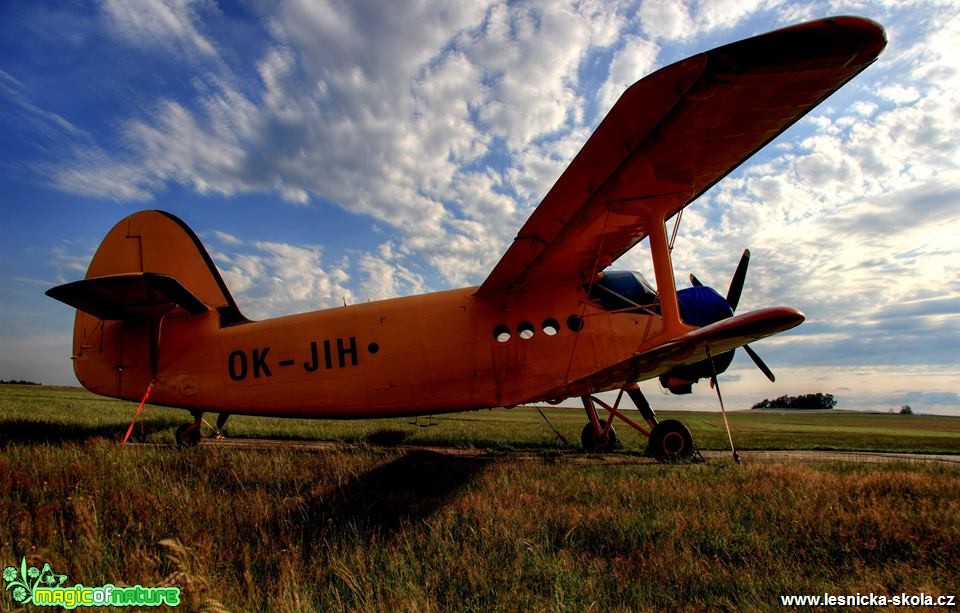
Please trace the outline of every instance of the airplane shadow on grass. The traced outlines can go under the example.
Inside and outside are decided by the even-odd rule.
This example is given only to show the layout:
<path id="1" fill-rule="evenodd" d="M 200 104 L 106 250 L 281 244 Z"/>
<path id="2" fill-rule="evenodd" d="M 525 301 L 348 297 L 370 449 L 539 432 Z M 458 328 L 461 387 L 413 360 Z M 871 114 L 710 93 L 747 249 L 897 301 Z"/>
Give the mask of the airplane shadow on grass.
<path id="1" fill-rule="evenodd" d="M 121 440 L 129 424 L 116 424 L 92 425 L 65 423 L 57 423 L 43 420 L 15 419 L 0 422 L 0 447 L 13 443 L 26 443 L 30 444 L 47 443 L 56 444 L 74 442 L 82 442 L 96 438 L 100 438 L 117 441 Z M 145 432 L 151 432 L 175 426 L 182 422 L 175 420 L 154 420 L 145 424 Z M 135 441 L 139 436 L 141 427 L 137 426 L 132 436 Z"/>
<path id="2" fill-rule="evenodd" d="M 370 536 L 378 534 L 388 536 L 406 523 L 414 523 L 428 517 L 443 507 L 447 501 L 477 476 L 491 460 L 487 458 L 451 456 L 427 450 L 414 450 L 356 477 L 325 494 L 315 497 L 308 505 L 308 526 L 304 531 L 304 550 L 309 551 L 315 543 L 327 536 L 355 531 Z"/>

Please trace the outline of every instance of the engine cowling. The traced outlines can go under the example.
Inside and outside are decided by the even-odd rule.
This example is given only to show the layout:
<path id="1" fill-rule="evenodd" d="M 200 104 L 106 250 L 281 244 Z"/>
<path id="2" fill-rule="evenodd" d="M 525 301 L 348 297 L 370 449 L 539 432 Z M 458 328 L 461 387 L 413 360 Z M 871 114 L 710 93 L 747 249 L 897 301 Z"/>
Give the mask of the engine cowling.
<path id="1" fill-rule="evenodd" d="M 677 290 L 677 296 L 681 317 L 685 323 L 699 327 L 705 326 L 730 317 L 735 313 L 725 297 L 712 288 L 701 285 Z M 713 365 L 707 360 L 676 368 L 660 376 L 660 384 L 675 394 L 689 394 L 692 390 L 692 385 L 702 379 L 708 379 L 714 375 L 724 372 L 730 365 L 734 355 L 734 350 L 713 356 Z"/>

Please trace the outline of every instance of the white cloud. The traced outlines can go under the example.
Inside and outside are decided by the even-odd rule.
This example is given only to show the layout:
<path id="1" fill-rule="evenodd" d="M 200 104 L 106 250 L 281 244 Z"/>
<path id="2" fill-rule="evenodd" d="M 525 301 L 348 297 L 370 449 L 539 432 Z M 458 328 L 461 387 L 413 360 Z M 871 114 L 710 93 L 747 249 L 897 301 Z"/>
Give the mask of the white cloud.
<path id="1" fill-rule="evenodd" d="M 323 261 L 323 249 L 317 246 L 293 245 L 281 242 L 265 241 L 246 242 L 230 234 L 214 231 L 210 232 L 217 241 L 216 248 L 211 251 L 226 284 L 243 312 L 250 318 L 259 319 L 315 310 L 354 302 L 354 293 L 345 286 L 351 278 L 344 265 L 325 265 Z"/>
<path id="2" fill-rule="evenodd" d="M 659 46 L 653 42 L 638 36 L 627 36 L 625 40 L 623 46 L 613 57 L 606 82 L 602 85 L 598 93 L 602 115 L 606 113 L 628 87 L 651 72 L 654 67 L 659 50 Z"/>
<path id="3" fill-rule="evenodd" d="M 697 0 L 696 7 L 691 13 L 698 30 L 708 31 L 725 28 L 731 28 L 745 18 L 760 11 L 767 10 L 782 4 L 782 0 Z"/>
<path id="4" fill-rule="evenodd" d="M 703 33 L 732 28 L 751 16 L 779 7 L 783 4 L 781 0 L 642 0 L 637 11 L 637 17 L 644 33 L 652 39 L 665 40 L 688 40 Z M 810 7 L 787 5 L 785 18 L 794 22 L 815 17 Z"/>
<path id="5" fill-rule="evenodd" d="M 852 110 L 859 115 L 866 117 L 873 115 L 878 110 L 878 104 L 861 100 L 854 103 L 851 107 Z"/>
<path id="6" fill-rule="evenodd" d="M 77 245 L 68 243 L 55 246 L 52 250 L 52 257 L 51 264 L 56 272 L 56 283 L 63 283 L 74 281 L 85 276 L 86 272 L 94 253 L 92 249 L 87 250 L 79 249 Z"/>
<path id="7" fill-rule="evenodd" d="M 694 34 L 694 25 L 687 5 L 679 0 L 644 0 L 638 9 L 637 16 L 644 31 L 654 38 L 673 39 L 683 39 L 688 38 Z"/>
<path id="8" fill-rule="evenodd" d="M 361 284 L 361 299 L 372 300 L 377 300 L 421 293 L 426 290 L 426 284 L 422 276 L 397 263 L 392 244 L 386 243 L 381 248 L 378 255 L 366 253 L 359 257 L 358 267 L 364 274 L 364 278 Z"/>
<path id="9" fill-rule="evenodd" d="M 914 102 L 920 98 L 920 93 L 916 88 L 895 84 L 880 89 L 878 93 L 880 97 L 898 104 L 905 104 Z"/>
<path id="10" fill-rule="evenodd" d="M 214 230 L 210 232 L 216 240 L 223 244 L 233 246 L 242 244 L 242 241 L 234 235 L 225 232 Z"/>
<path id="11" fill-rule="evenodd" d="M 208 2 L 185 0 L 139 0 L 134 3 L 117 0 L 102 0 L 101 4 L 106 20 L 112 31 L 129 44 L 166 50 L 173 48 L 189 55 L 197 52 L 207 56 L 216 56 L 214 45 L 196 28 L 197 12 L 213 9 L 214 5 Z"/>
<path id="12" fill-rule="evenodd" d="M 147 200 L 170 184 L 179 184 L 199 193 L 225 195 L 269 191 L 294 204 L 308 204 L 318 198 L 390 225 L 403 252 L 419 251 L 448 284 L 478 281 L 492 265 L 509 238 L 567 161 L 553 152 L 585 137 L 578 126 L 587 98 L 576 94 L 580 66 L 588 50 L 613 44 L 625 20 L 618 7 L 599 2 L 444 6 L 413 3 L 385 12 L 378 3 L 308 3 L 291 0 L 278 5 L 268 19 L 274 40 L 255 64 L 260 87 L 240 86 L 232 73 L 221 66 L 193 77 L 195 100 L 159 100 L 150 113 L 125 120 L 121 153 L 108 154 L 102 145 L 78 148 L 74 160 L 55 169 L 51 178 L 59 188 L 90 196 L 120 200 Z M 152 22 L 118 4 L 103 5 L 109 27 L 126 40 L 152 39 L 215 55 L 216 45 L 205 33 L 202 17 L 215 14 L 206 5 L 155 2 L 145 10 L 155 14 Z M 472 166 L 489 154 L 495 138 L 505 146 L 506 166 L 501 172 Z M 513 187 L 503 185 L 503 174 L 515 177 L 520 170 L 531 173 L 516 203 Z"/>

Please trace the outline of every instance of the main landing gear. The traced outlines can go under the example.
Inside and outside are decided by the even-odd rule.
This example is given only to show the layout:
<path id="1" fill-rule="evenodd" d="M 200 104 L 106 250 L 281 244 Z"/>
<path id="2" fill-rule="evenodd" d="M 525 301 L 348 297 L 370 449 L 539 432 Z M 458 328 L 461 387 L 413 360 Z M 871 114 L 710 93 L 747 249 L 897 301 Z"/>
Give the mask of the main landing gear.
<path id="1" fill-rule="evenodd" d="M 178 447 L 194 447 L 198 445 L 202 436 L 201 427 L 205 422 L 202 411 L 191 411 L 194 421 L 190 423 L 181 425 L 176 431 L 175 436 Z M 215 437 L 219 439 L 223 438 L 222 431 L 229 416 L 229 413 L 220 413 L 218 417 L 215 429 L 216 433 Z"/>
<path id="2" fill-rule="evenodd" d="M 602 453 L 612 451 L 618 447 L 618 440 L 612 424 L 614 417 L 619 418 L 629 426 L 648 437 L 647 455 L 653 457 L 662 462 L 703 460 L 693 443 L 692 435 L 683 423 L 673 419 L 659 422 L 654 412 L 638 387 L 634 384 L 621 390 L 613 406 L 591 395 L 585 395 L 581 397 L 589 421 L 582 430 L 581 441 L 585 451 Z M 622 414 L 619 409 L 624 392 L 630 397 L 646 423 L 649 429 Z M 609 420 L 603 420 L 598 417 L 596 405 L 600 406 L 610 413 Z"/>

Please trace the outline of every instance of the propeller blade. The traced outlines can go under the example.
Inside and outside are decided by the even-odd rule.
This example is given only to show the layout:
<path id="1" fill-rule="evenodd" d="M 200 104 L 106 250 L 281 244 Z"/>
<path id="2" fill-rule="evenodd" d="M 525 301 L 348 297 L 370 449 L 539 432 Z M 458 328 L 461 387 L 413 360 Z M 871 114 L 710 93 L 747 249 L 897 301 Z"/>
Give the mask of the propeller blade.
<path id="1" fill-rule="evenodd" d="M 689 279 L 693 287 L 700 287 L 704 285 L 697 278 L 692 272 L 689 276 Z"/>
<path id="2" fill-rule="evenodd" d="M 743 345 L 743 348 L 757 366 L 771 382 L 775 382 L 775 376 L 755 351 L 750 348 L 749 345 Z"/>
<path id="3" fill-rule="evenodd" d="M 749 249 L 745 249 L 732 279 L 728 291 L 726 298 L 732 309 L 735 311 L 739 302 L 744 284 L 748 265 L 749 263 L 750 253 Z"/>

